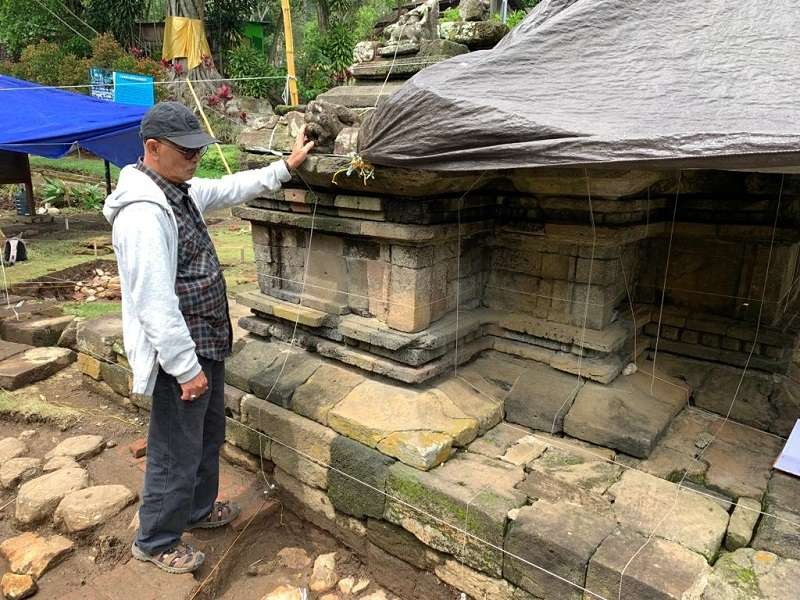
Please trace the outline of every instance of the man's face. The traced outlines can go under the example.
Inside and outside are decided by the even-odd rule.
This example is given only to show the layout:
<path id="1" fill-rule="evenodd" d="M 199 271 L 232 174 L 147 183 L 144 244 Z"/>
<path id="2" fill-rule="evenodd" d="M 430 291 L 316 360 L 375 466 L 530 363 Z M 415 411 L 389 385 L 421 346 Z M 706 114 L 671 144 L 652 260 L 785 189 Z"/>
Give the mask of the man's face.
<path id="1" fill-rule="evenodd" d="M 147 157 L 152 159 L 151 165 L 163 177 L 174 183 L 184 183 L 193 177 L 205 148 L 197 149 L 186 149 L 168 140 L 160 139 L 148 139 L 145 145 Z"/>

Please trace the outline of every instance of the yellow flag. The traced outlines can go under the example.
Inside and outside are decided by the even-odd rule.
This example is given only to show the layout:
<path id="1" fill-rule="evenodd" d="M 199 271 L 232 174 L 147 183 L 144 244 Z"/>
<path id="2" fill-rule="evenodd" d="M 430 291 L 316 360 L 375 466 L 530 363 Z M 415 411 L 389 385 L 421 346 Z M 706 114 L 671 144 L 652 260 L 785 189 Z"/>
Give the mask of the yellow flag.
<path id="1" fill-rule="evenodd" d="M 162 58 L 166 60 L 172 60 L 176 58 L 186 58 L 190 70 L 198 66 L 202 61 L 203 56 L 211 56 L 211 51 L 206 38 L 203 20 L 177 16 L 166 16 L 165 25 Z"/>

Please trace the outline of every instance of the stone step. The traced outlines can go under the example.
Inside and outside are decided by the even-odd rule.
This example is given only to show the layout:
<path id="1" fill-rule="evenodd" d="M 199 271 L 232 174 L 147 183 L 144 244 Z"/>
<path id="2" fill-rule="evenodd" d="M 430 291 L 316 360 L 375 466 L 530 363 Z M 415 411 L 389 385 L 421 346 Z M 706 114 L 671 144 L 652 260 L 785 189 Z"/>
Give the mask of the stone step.
<path id="1" fill-rule="evenodd" d="M 19 354 L 31 348 L 31 346 L 8 341 L 0 340 L 0 362 L 6 359 Z"/>
<path id="2" fill-rule="evenodd" d="M 69 315 L 55 317 L 33 318 L 26 320 L 15 320 L 7 319 L 0 324 L 0 335 L 7 341 L 41 347 L 46 346 L 56 346 L 64 329 L 74 321 L 74 316 Z"/>
<path id="3" fill-rule="evenodd" d="M 311 308 L 277 299 L 257 291 L 242 292 L 236 296 L 236 301 L 258 312 L 275 317 L 313 327 L 319 327 L 326 323 L 327 313 Z"/>
<path id="4" fill-rule="evenodd" d="M 66 348 L 46 347 L 48 348 L 33 348 L 4 360 L 0 364 L 0 387 L 7 390 L 13 390 L 46 378 L 66 367 L 75 361 L 75 352 Z"/>
<path id="5" fill-rule="evenodd" d="M 673 419 L 687 403 L 692 390 L 687 384 L 657 371 L 652 379 L 653 363 L 642 361 L 637 372 L 631 375 L 619 377 L 606 386 L 588 382 L 581 388 L 564 420 L 564 431 L 571 436 L 600 445 L 612 448 L 640 458 L 647 458 Z"/>
<path id="6" fill-rule="evenodd" d="M 382 83 L 339 86 L 331 89 L 319 95 L 317 99 L 353 108 L 370 108 L 375 107 L 379 100 L 389 97 L 405 83 L 404 81 L 388 81 L 385 85 Z"/>

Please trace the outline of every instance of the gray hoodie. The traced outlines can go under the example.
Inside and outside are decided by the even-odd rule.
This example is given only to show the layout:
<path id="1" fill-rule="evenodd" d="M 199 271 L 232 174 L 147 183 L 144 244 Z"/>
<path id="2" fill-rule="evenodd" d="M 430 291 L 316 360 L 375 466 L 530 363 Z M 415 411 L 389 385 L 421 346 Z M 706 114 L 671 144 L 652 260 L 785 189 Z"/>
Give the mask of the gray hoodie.
<path id="1" fill-rule="evenodd" d="M 131 165 L 122 169 L 116 189 L 106 200 L 102 213 L 113 226 L 113 244 L 117 258 L 122 290 L 123 335 L 126 354 L 133 371 L 133 393 L 152 394 L 159 365 L 180 383 L 185 383 L 197 375 L 201 369 L 195 351 L 195 346 L 180 310 L 175 288 L 178 250 L 178 230 L 176 218 L 163 192 L 151 178 Z M 194 178 L 188 182 L 191 186 L 189 193 L 201 213 L 230 207 L 254 198 L 268 190 L 274 191 L 291 178 L 284 161 L 279 161 L 267 167 L 226 176 L 217 180 Z"/>

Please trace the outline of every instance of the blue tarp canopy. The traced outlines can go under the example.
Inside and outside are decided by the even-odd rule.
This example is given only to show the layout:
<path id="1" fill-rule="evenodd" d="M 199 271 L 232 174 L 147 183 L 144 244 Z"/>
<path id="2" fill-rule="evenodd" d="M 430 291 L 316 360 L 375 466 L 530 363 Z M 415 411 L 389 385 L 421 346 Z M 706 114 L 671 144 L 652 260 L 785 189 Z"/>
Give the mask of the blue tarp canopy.
<path id="1" fill-rule="evenodd" d="M 49 158 L 58 158 L 66 154 L 76 145 L 120 167 L 134 163 L 142 153 L 142 145 L 138 132 L 140 122 L 149 107 L 115 103 L 61 90 L 48 88 L 26 81 L 0 75 L 0 150 L 32 154 Z"/>

